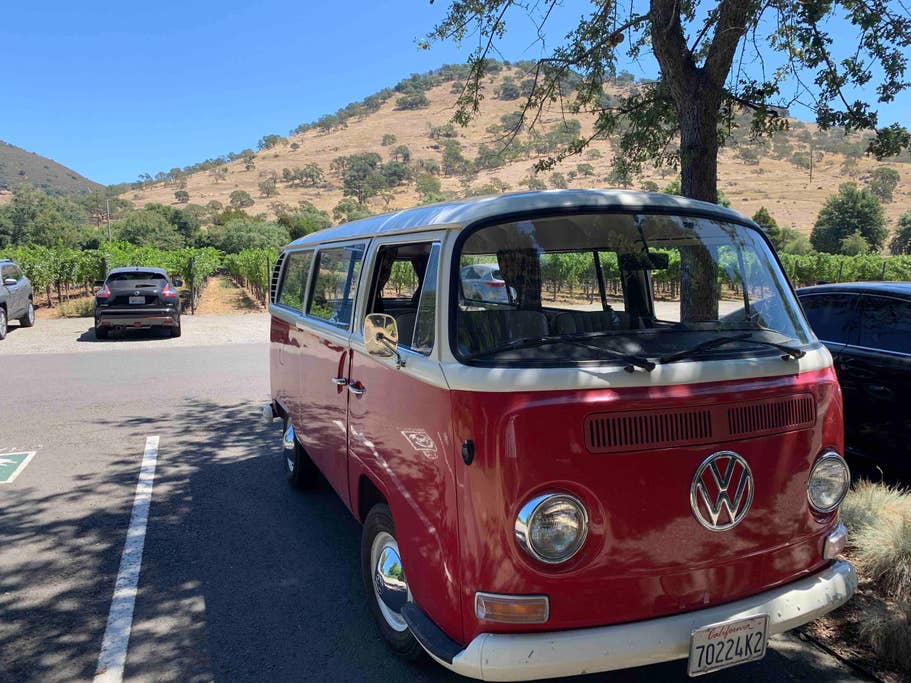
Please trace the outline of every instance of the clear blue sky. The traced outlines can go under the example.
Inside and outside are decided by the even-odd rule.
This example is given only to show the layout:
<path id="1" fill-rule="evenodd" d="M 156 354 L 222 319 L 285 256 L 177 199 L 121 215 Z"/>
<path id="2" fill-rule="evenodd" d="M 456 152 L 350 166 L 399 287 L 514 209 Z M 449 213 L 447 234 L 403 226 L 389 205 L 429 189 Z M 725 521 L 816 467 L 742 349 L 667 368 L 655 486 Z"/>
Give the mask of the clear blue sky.
<path id="1" fill-rule="evenodd" d="M 134 181 L 140 173 L 162 171 L 254 145 L 266 133 L 286 134 L 292 128 L 391 85 L 411 73 L 465 60 L 472 45 L 435 44 L 428 53 L 414 46 L 443 15 L 448 1 L 411 0 L 320 2 L 210 0 L 146 3 L 86 0 L 80 3 L 55 1 L 6 3 L 0 28 L 0 56 L 3 72 L 0 100 L 0 139 L 52 158 L 101 183 Z M 515 23 L 503 44 L 503 57 L 514 60 L 535 58 L 539 53 L 528 24 Z M 547 33 L 555 38 L 564 34 L 589 4 L 568 0 Z M 881 123 L 908 122 L 911 99 L 905 95 L 899 103 L 881 111 Z M 629 68 L 636 74 L 653 70 L 651 63 Z"/>

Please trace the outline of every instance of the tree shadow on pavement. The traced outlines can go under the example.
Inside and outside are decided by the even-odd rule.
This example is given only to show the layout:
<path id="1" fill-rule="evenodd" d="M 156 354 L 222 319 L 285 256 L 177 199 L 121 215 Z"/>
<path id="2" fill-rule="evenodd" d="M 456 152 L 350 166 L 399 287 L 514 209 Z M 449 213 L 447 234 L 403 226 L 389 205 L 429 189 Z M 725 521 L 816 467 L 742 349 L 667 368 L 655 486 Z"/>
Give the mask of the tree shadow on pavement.
<path id="1" fill-rule="evenodd" d="M 259 406 L 243 403 L 225 405 L 189 399 L 156 415 L 97 425 L 125 430 L 132 444 L 157 433 L 161 440 L 126 675 L 151 680 L 283 681 L 287 680 L 418 681 L 465 680 L 432 663 L 405 664 L 386 651 L 368 611 L 359 568 L 359 525 L 325 481 L 315 492 L 297 492 L 284 481 L 279 422 L 267 427 L 257 417 Z M 136 458 L 120 460 L 105 473 L 101 488 L 129 490 L 129 500 L 112 511 L 95 510 L 80 518 L 43 521 L 59 501 L 97 493 L 97 477 L 74 481 L 71 489 L 39 499 L 5 501 L 0 521 L 0 546 L 37 541 L 79 560 L 79 572 L 93 572 L 96 592 L 30 593 L 27 604 L 12 597 L 25 594 L 30 572 L 67 571 L 66 567 L 47 567 L 52 560 L 37 557 L 0 576 L 0 678 L 47 680 L 92 676 L 125 536 L 138 469 Z M 834 671 L 824 656 L 799 658 L 771 649 L 766 660 L 705 677 L 703 681 L 763 681 L 779 677 L 820 681 L 850 680 L 844 671 Z M 686 678 L 685 661 L 629 671 L 582 677 L 574 681 L 631 681 L 678 680 Z M 76 676 L 59 674 L 65 661 L 76 669 Z"/>

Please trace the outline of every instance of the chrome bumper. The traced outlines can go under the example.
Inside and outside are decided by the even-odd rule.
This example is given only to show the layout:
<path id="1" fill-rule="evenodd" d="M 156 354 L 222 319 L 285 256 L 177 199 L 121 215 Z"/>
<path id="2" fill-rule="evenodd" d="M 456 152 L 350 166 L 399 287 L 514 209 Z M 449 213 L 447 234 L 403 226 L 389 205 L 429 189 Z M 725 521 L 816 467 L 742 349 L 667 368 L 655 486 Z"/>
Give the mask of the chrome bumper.
<path id="1" fill-rule="evenodd" d="M 813 620 L 844 604 L 857 588 L 857 577 L 852 565 L 845 561 L 836 561 L 822 572 L 756 595 L 723 605 L 640 622 L 575 630 L 524 634 L 480 634 L 448 662 L 430 654 L 444 666 L 462 675 L 488 681 L 512 681 L 577 675 L 635 667 L 688 657 L 692 631 L 709 624 L 761 614 L 769 614 L 769 635 L 787 631 Z"/>

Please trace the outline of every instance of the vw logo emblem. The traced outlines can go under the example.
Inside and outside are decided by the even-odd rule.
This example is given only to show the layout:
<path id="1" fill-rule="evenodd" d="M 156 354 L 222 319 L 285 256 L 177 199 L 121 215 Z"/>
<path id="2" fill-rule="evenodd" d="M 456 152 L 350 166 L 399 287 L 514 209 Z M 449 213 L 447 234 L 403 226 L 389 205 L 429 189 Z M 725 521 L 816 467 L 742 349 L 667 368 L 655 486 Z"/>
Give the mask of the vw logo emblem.
<path id="1" fill-rule="evenodd" d="M 692 481 L 690 495 L 691 508 L 696 519 L 706 528 L 713 531 L 723 531 L 733 528 L 744 518 L 752 502 L 754 490 L 752 473 L 745 459 L 731 451 L 720 451 L 709 456 L 698 468 Z"/>

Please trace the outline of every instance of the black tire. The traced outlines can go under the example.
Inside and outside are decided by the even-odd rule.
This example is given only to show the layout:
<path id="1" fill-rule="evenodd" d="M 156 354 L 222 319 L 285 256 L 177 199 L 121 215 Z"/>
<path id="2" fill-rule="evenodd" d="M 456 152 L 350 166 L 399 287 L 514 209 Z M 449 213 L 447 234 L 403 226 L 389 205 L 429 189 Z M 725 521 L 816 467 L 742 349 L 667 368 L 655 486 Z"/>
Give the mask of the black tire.
<path id="1" fill-rule="evenodd" d="M 7 327 L 8 323 L 6 309 L 1 307 L 0 308 L 0 340 L 5 340 L 7 332 Z"/>
<path id="2" fill-rule="evenodd" d="M 305 490 L 313 489 L 317 487 L 319 479 L 318 469 L 300 444 L 295 440 L 294 450 L 284 449 L 283 458 L 286 480 L 295 488 Z M 287 430 L 289 421 L 286 417 L 283 424 L 283 435 Z"/>
<path id="3" fill-rule="evenodd" d="M 33 327 L 35 323 L 35 311 L 33 301 L 29 299 L 26 313 L 23 317 L 19 319 L 19 325 L 22 327 Z"/>
<path id="4" fill-rule="evenodd" d="M 103 327 L 96 327 L 95 330 L 96 339 L 107 339 L 109 336 L 109 328 Z"/>
<path id="5" fill-rule="evenodd" d="M 391 650 L 398 656 L 407 661 L 419 661 L 425 656 L 424 650 L 409 629 L 399 630 L 393 627 L 384 615 L 374 584 L 374 577 L 372 553 L 375 539 L 381 534 L 387 534 L 395 539 L 394 527 L 390 508 L 384 503 L 380 503 L 371 508 L 364 522 L 361 543 L 361 565 L 364 587 L 369 608 L 377 624 L 381 636 Z"/>
<path id="6" fill-rule="evenodd" d="M 181 337 L 181 324 L 179 319 L 177 325 L 170 328 L 170 335 L 172 338 Z"/>

